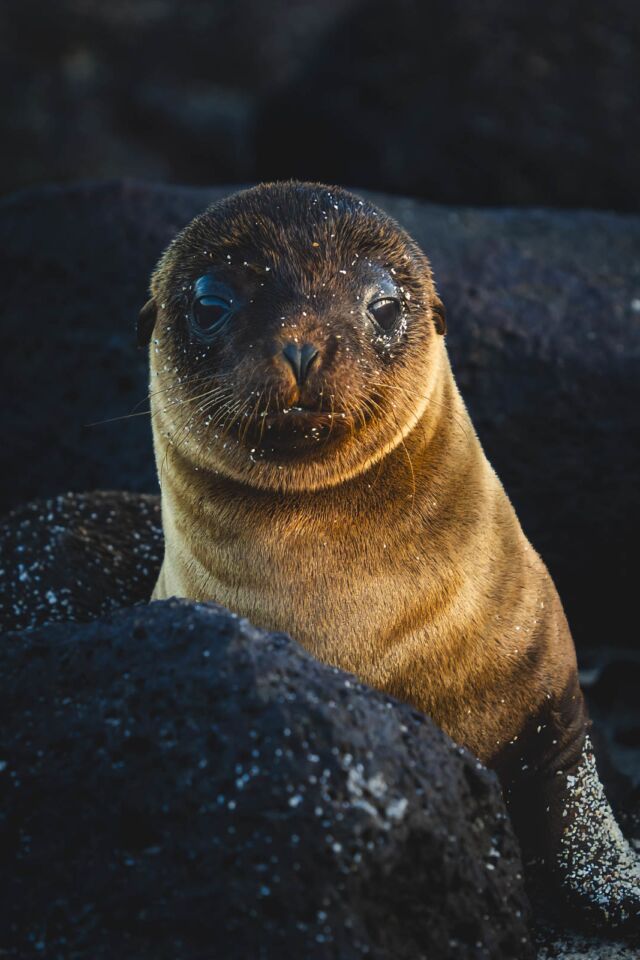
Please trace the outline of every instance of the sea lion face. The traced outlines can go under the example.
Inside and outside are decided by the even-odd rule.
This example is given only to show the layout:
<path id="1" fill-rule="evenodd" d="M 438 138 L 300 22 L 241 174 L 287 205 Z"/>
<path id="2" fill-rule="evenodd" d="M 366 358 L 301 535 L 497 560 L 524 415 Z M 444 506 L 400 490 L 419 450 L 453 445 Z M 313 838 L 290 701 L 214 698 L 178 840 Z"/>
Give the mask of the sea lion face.
<path id="1" fill-rule="evenodd" d="M 428 261 L 407 235 L 381 211 L 350 193 L 318 185 L 289 183 L 264 186 L 241 192 L 217 204 L 186 227 L 167 250 L 152 279 L 153 298 L 142 313 L 142 326 L 153 324 L 151 395 L 157 446 L 169 446 L 200 469 L 221 473 L 257 487 L 273 489 L 319 489 L 360 473 L 400 442 L 416 423 L 424 409 L 432 369 L 439 355 L 438 334 L 444 330 L 443 308 L 435 292 Z"/>

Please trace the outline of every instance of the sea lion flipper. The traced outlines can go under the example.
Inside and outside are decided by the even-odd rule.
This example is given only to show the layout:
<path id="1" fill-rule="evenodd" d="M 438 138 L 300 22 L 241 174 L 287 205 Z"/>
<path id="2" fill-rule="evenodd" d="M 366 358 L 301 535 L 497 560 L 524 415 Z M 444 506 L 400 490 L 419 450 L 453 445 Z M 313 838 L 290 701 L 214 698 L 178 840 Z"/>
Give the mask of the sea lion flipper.
<path id="1" fill-rule="evenodd" d="M 626 839 L 617 823 L 597 771 L 593 749 L 589 735 L 580 737 L 573 762 L 565 767 L 538 765 L 534 776 L 507 789 L 507 799 L 528 868 L 534 897 L 547 903 L 553 913 L 568 914 L 571 919 L 635 933 L 640 932 L 640 860 Z"/>
<path id="2" fill-rule="evenodd" d="M 579 761 L 573 769 L 558 776 L 558 808 L 555 814 L 562 817 L 563 826 L 553 865 L 569 898 L 593 915 L 604 919 L 608 924 L 640 931 L 640 860 L 623 835 L 616 821 L 597 771 L 591 742 L 587 735 Z"/>

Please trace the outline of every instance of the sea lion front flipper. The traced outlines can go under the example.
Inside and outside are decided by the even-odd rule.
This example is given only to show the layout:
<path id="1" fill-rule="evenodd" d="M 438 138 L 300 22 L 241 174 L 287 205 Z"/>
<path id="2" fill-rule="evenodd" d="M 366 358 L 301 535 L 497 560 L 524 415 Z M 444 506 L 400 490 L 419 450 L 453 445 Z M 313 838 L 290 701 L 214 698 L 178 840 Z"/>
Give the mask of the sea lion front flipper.
<path id="1" fill-rule="evenodd" d="M 554 859 L 548 864 L 559 880 L 568 899 L 581 909 L 586 909 L 596 920 L 599 916 L 607 924 L 640 932 L 640 860 L 622 833 L 607 799 L 597 771 L 591 740 L 586 736 L 579 760 L 572 769 L 558 774 L 555 795 L 550 797 L 549 815 L 556 818 L 562 829 L 551 831 L 557 838 L 556 849 L 546 854 Z"/>
<path id="2" fill-rule="evenodd" d="M 531 766 L 527 774 L 506 788 L 505 793 L 523 850 L 524 860 L 529 864 L 534 890 L 545 890 L 545 899 L 578 922 L 586 922 L 640 934 L 640 860 L 623 835 L 612 811 L 597 771 L 593 749 L 589 736 L 583 733 L 577 740 L 570 763 L 559 764 L 556 756 Z M 552 743 L 560 744 L 561 729 L 551 729 Z"/>

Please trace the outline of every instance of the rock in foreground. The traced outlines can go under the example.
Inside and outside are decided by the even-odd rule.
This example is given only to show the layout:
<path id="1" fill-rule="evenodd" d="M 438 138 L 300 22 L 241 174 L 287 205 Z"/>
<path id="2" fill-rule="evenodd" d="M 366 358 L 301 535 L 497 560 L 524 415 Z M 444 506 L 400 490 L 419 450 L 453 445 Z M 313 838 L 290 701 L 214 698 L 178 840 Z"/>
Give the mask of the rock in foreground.
<path id="1" fill-rule="evenodd" d="M 418 713 L 356 683 L 349 675 L 317 663 L 286 637 L 263 633 L 215 606 L 170 601 L 128 611 L 109 621 L 83 626 L 60 625 L 6 637 L 0 655 L 4 686 L 1 717 L 3 890 L 12 889 L 0 908 L 0 943 L 4 956 L 120 960 L 215 958 L 371 958 L 397 960 L 530 957 L 518 851 L 495 778 Z"/>

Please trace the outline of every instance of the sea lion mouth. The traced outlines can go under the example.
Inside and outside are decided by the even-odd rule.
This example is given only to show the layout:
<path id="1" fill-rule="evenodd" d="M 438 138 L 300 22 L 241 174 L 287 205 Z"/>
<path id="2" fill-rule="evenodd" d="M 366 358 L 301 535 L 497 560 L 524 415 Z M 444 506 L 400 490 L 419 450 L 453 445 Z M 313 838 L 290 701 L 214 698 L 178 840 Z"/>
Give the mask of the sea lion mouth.
<path id="1" fill-rule="evenodd" d="M 285 431 L 296 430 L 302 428 L 306 430 L 330 426 L 339 419 L 346 419 L 346 414 L 342 412 L 319 411 L 304 407 L 293 405 L 280 411 L 268 414 L 265 418 L 266 426 Z"/>
<path id="2" fill-rule="evenodd" d="M 267 459 L 273 459 L 312 456 L 314 450 L 325 451 L 344 439 L 348 433 L 353 435 L 357 428 L 355 418 L 347 411 L 312 408 L 300 405 L 292 405 L 264 412 L 244 423 L 237 423 L 234 431 L 238 437 L 254 454 Z"/>

